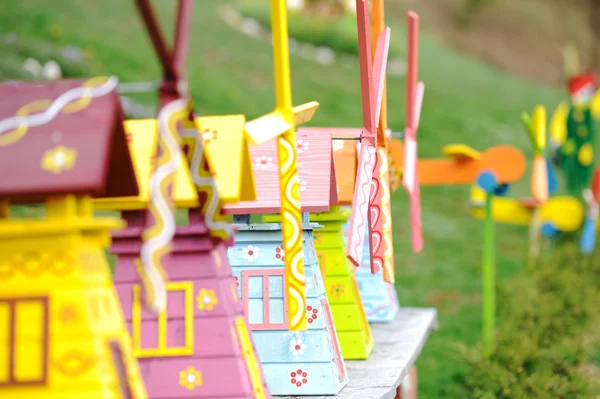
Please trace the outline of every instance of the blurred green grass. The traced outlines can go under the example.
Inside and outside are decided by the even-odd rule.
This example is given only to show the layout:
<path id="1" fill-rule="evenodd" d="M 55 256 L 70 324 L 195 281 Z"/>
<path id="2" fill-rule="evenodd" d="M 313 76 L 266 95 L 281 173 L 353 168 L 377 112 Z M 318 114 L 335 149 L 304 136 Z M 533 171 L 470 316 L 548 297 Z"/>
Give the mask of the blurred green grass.
<path id="1" fill-rule="evenodd" d="M 460 398 L 468 396 L 456 377 L 466 366 L 454 349 L 458 343 L 475 344 L 480 338 L 481 314 L 481 224 L 470 216 L 467 202 L 469 190 L 467 186 L 422 187 L 425 248 L 420 255 L 410 254 L 408 204 L 402 189 L 393 194 L 394 229 L 397 288 L 403 306 L 434 306 L 438 308 L 440 329 L 432 334 L 418 362 L 420 396 L 424 398 L 455 397 Z M 58 59 L 68 77 L 115 74 L 124 82 L 157 81 L 160 77 L 159 66 L 132 1 L 108 0 L 101 1 L 31 0 L 24 2 L 12 0 L 0 6 L 0 76 L 2 80 L 25 78 L 20 66 L 28 55 L 45 61 L 51 58 Z M 427 21 L 423 20 L 420 47 L 420 78 L 427 84 L 419 133 L 419 153 L 421 157 L 438 157 L 444 144 L 464 142 L 480 150 L 497 144 L 513 144 L 523 149 L 527 157 L 531 156 L 528 139 L 519 121 L 520 112 L 544 103 L 551 111 L 562 97 L 562 93 L 513 78 L 447 48 L 434 38 L 427 35 Z M 274 108 L 271 46 L 266 42 L 250 38 L 227 26 L 218 16 L 218 8 L 229 1 L 195 0 L 192 21 L 187 73 L 198 114 L 244 113 L 250 119 Z M 361 111 L 358 63 L 351 69 L 337 64 L 321 65 L 292 54 L 291 61 L 294 104 L 318 99 L 321 105 L 310 125 L 319 126 L 361 126 Z M 522 269 L 527 249 L 527 229 L 511 226 L 497 226 L 498 275 L 502 280 L 515 275 Z M 402 131 L 404 123 L 404 78 L 388 77 L 389 126 L 395 131 Z M 387 18 L 392 30 L 391 53 L 402 57 L 405 52 L 405 30 L 403 20 Z M 169 38 L 175 11 L 171 2 L 154 2 Z M 68 60 L 60 54 L 68 44 L 83 48 L 85 56 L 81 61 Z M 513 187 L 516 195 L 527 195 L 528 176 Z M 156 95 L 137 95 L 137 100 L 149 105 L 156 105 Z M 16 41 L 6 40 L 7 33 L 16 34 Z M 350 34 L 352 24 L 344 24 Z"/>

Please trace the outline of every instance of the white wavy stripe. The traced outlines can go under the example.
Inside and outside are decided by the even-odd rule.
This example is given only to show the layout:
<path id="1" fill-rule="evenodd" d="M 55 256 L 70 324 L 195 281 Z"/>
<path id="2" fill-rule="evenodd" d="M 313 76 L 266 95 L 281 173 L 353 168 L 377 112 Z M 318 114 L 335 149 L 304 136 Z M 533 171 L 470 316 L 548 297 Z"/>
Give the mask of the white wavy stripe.
<path id="1" fill-rule="evenodd" d="M 291 259 L 292 267 L 292 275 L 296 278 L 304 283 L 305 279 L 304 273 L 300 273 L 300 265 L 304 266 L 303 265 L 303 253 L 302 249 Z M 282 216 L 292 225 L 293 231 L 293 235 L 290 239 L 291 243 L 300 240 L 300 233 L 301 229 L 297 222 L 290 213 L 286 213 Z"/>
<path id="2" fill-rule="evenodd" d="M 213 177 L 204 177 L 200 176 L 199 171 L 201 167 L 201 162 L 204 156 L 204 149 L 203 142 L 198 131 L 195 129 L 186 129 L 182 135 L 190 138 L 195 141 L 195 150 L 193 155 L 190 169 L 192 176 L 192 180 L 197 187 L 209 186 L 212 190 L 212 194 L 208 200 L 208 205 L 205 220 L 206 226 L 211 230 L 221 230 L 225 231 L 228 237 L 233 235 L 233 228 L 229 223 L 222 221 L 216 221 L 215 218 L 219 204 L 220 197 L 216 183 Z"/>
<path id="3" fill-rule="evenodd" d="M 284 191 L 289 203 L 291 204 L 293 208 L 300 210 L 301 209 L 300 194 L 298 194 L 298 199 L 296 196 L 292 195 L 294 187 L 298 185 L 298 175 L 297 171 L 289 177 L 288 182 L 284 190 Z M 289 153 L 293 151 L 293 147 L 290 147 L 289 143 L 282 140 L 282 146 L 285 148 L 283 149 Z M 280 171 L 289 170 L 288 168 L 292 166 L 291 161 L 283 165 L 280 169 Z M 287 159 L 291 160 L 292 156 L 288 156 Z"/>
<path id="4" fill-rule="evenodd" d="M 359 229 L 363 225 L 367 228 L 367 223 L 365 214 L 368 212 L 369 206 L 369 201 L 367 197 L 371 192 L 367 193 L 363 190 L 364 184 L 360 184 L 359 186 L 357 202 L 356 215 L 357 221 L 355 222 L 358 226 L 352 231 L 352 244 L 350 249 L 354 259 L 359 262 L 362 256 L 364 241 L 364 234 L 360 234 Z M 375 150 L 374 146 L 368 145 L 366 149 L 366 154 L 369 157 L 362 163 L 368 165 L 372 163 Z M 371 188 L 371 178 L 367 187 Z M 361 169 L 361 177 L 364 170 L 364 165 Z M 364 212 L 360 210 L 365 207 Z"/>
<path id="5" fill-rule="evenodd" d="M 0 134 L 8 130 L 16 129 L 25 122 L 31 127 L 38 126 L 47 123 L 56 117 L 61 110 L 72 101 L 77 100 L 87 95 L 93 98 L 97 97 L 101 97 L 113 91 L 118 84 L 118 80 L 115 76 L 111 76 L 106 82 L 99 86 L 91 87 L 79 87 L 71 89 L 57 97 L 47 109 L 39 113 L 32 114 L 25 116 L 14 116 L 0 121 Z"/>
<path id="6" fill-rule="evenodd" d="M 152 285 L 158 288 L 155 293 L 155 299 L 153 303 L 148 304 L 154 311 L 161 311 L 166 305 L 166 294 L 164 281 L 153 261 L 152 255 L 159 248 L 168 246 L 175 234 L 176 225 L 169 203 L 162 196 L 160 190 L 160 182 L 169 175 L 176 173 L 177 168 L 181 161 L 181 154 L 179 146 L 177 142 L 169 132 L 169 123 L 170 119 L 175 112 L 185 109 L 187 102 L 184 100 L 178 100 L 170 103 L 163 107 L 158 116 L 159 126 L 159 140 L 162 139 L 172 155 L 171 161 L 159 167 L 152 175 L 150 184 L 151 190 L 151 200 L 159 213 L 163 218 L 164 227 L 157 236 L 148 240 L 143 243 L 141 253 L 142 265 L 146 275 Z"/>
<path id="7" fill-rule="evenodd" d="M 281 168 L 284 170 L 289 170 L 292 166 L 293 161 L 295 157 L 294 156 L 294 147 L 295 143 L 290 143 L 282 137 L 281 136 L 278 140 L 278 144 L 282 146 L 286 150 L 288 154 L 287 158 Z"/>

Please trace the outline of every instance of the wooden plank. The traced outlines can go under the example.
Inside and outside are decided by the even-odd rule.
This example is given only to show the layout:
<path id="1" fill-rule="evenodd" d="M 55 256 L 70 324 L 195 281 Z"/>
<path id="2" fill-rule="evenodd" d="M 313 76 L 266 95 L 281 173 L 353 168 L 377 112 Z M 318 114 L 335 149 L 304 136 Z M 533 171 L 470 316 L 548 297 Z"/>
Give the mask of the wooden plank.
<path id="1" fill-rule="evenodd" d="M 393 322 L 386 324 L 372 324 L 371 328 L 375 342 L 375 348 L 368 360 L 354 361 L 345 361 L 349 377 L 349 382 L 335 398 L 340 399 L 393 399 L 396 395 L 396 391 L 415 363 L 431 331 L 437 328 L 437 311 L 432 308 L 401 308 Z M 305 399 L 329 399 L 333 396 L 310 396 Z M 282 397 L 288 399 L 301 399 L 304 397 L 294 396 Z"/>

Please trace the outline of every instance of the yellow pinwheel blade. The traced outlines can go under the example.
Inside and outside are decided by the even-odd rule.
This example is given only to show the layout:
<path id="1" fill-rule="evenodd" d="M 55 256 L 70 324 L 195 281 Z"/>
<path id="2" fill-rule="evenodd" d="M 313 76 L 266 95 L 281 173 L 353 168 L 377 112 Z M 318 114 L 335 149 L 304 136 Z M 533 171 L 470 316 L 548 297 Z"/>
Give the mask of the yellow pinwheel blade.
<path id="1" fill-rule="evenodd" d="M 245 123 L 245 129 L 252 142 L 257 145 L 261 144 L 274 138 L 292 129 L 292 124 L 288 122 L 282 114 L 276 111 Z"/>
<path id="2" fill-rule="evenodd" d="M 569 110 L 569 108 L 566 102 L 562 102 L 557 108 L 554 113 L 551 119 L 550 124 L 550 134 L 551 140 L 554 144 L 558 145 L 562 145 L 566 138 L 567 133 L 566 130 L 566 122 Z"/>
<path id="3" fill-rule="evenodd" d="M 535 107 L 532 116 L 532 124 L 535 141 L 534 144 L 536 150 L 544 151 L 546 147 L 546 111 L 545 107 L 539 105 Z"/>
<path id="4" fill-rule="evenodd" d="M 295 124 L 296 126 L 310 121 L 313 117 L 318 107 L 319 107 L 319 103 L 315 101 L 310 102 L 291 108 L 294 115 Z"/>

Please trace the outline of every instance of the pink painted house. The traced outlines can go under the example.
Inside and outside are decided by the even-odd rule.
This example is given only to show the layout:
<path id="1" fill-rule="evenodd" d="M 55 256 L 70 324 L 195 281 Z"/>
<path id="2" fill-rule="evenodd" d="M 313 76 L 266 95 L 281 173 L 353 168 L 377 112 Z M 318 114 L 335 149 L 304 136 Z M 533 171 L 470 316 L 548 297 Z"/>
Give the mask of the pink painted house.
<path id="1" fill-rule="evenodd" d="M 199 206 L 208 197 L 205 192 L 198 193 L 192 182 L 189 168 L 184 160 L 175 181 L 175 199 L 180 207 L 189 207 L 189 222 L 177 226 L 171 253 L 163 258 L 163 265 L 167 276 L 167 310 L 158 314 L 147 311 L 142 304 L 142 282 L 138 271 L 143 231 L 147 224 L 147 211 L 132 209 L 134 200 L 122 214 L 129 226 L 113 235 L 112 254 L 118 256 L 114 276 L 115 284 L 132 341 L 134 354 L 137 358 L 149 397 L 155 399 L 193 398 L 197 399 L 232 398 L 270 398 L 269 391 L 265 384 L 260 363 L 257 359 L 227 255 L 227 247 L 232 245 L 232 240 L 224 241 L 211 235 L 205 221 L 205 216 Z M 133 151 L 140 184 L 145 187 L 140 192 L 147 192 L 148 180 L 139 174 L 147 169 L 152 157 L 144 148 L 149 147 L 135 142 L 153 139 L 147 131 L 130 129 L 130 147 Z M 214 120 L 210 131 L 215 132 L 227 125 Z"/>

